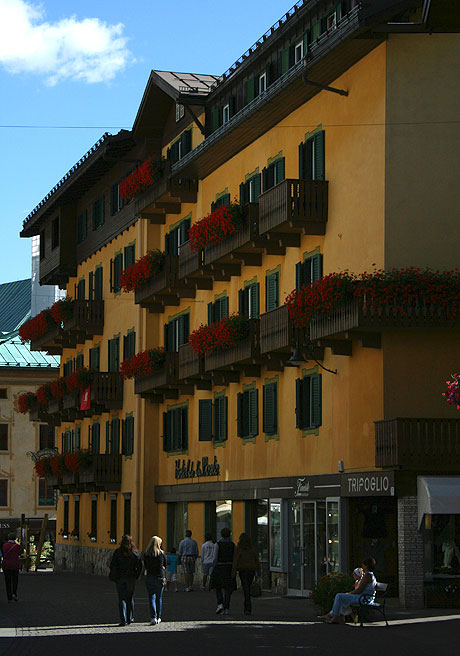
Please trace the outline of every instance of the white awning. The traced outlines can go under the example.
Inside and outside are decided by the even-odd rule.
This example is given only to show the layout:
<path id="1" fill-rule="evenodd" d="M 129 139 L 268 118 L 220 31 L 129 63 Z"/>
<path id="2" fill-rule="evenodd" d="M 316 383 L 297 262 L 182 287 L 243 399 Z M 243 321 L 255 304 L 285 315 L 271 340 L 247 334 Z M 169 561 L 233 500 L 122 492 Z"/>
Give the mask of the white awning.
<path id="1" fill-rule="evenodd" d="M 417 476 L 418 505 L 418 516 L 419 528 L 425 514 L 460 514 L 460 476 L 456 477 L 451 477 L 435 476 L 429 477 Z"/>

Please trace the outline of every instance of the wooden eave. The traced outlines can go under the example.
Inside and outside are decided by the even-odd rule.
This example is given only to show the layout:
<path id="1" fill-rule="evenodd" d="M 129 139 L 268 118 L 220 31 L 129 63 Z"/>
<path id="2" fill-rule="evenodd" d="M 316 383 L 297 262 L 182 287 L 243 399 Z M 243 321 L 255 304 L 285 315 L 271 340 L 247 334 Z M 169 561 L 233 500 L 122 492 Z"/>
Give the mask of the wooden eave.
<path id="1" fill-rule="evenodd" d="M 172 104 L 176 101 L 177 91 L 167 83 L 152 70 L 135 119 L 133 125 L 133 133 L 137 139 L 150 138 L 157 138 L 161 143 L 161 139 Z"/>
<path id="2" fill-rule="evenodd" d="M 56 209 L 56 204 L 63 205 L 72 204 L 78 200 L 94 186 L 114 165 L 120 159 L 134 147 L 136 143 L 131 132 L 124 130 L 114 136 L 109 136 L 99 149 L 89 156 L 61 185 L 52 195 L 33 215 L 24 225 L 20 237 L 30 237 L 39 234 L 43 224 Z"/>

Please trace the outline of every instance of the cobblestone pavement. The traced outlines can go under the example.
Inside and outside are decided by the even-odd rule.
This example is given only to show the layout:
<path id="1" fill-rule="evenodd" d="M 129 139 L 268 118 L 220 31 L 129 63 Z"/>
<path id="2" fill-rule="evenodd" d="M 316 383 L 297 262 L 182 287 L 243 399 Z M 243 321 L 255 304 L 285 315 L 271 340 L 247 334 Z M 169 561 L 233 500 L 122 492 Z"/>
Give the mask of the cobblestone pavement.
<path id="1" fill-rule="evenodd" d="M 189 656 L 199 656 L 203 654 L 273 656 L 306 653 L 316 656 L 358 655 L 387 656 L 435 654 L 439 656 L 455 654 L 460 632 L 460 610 L 446 611 L 434 609 L 410 612 L 393 605 L 388 611 L 391 627 L 387 628 L 378 622 L 363 628 L 352 626 L 329 626 L 318 622 L 316 607 L 307 600 L 264 595 L 254 600 L 253 614 L 249 617 L 243 614 L 242 592 L 234 592 L 230 616 L 215 615 L 215 594 L 208 592 L 169 592 L 164 595 L 163 622 L 157 626 L 150 626 L 147 600 L 143 583 L 138 582 L 135 597 L 135 624 L 125 627 L 118 627 L 116 587 L 104 577 L 61 573 L 41 572 L 20 575 L 18 603 L 7 603 L 4 591 L 0 589 L 0 654 L 20 656 L 29 655 L 37 656 L 110 654 L 114 656 L 135 650 L 139 654 L 155 648 L 172 655 L 185 653 Z"/>

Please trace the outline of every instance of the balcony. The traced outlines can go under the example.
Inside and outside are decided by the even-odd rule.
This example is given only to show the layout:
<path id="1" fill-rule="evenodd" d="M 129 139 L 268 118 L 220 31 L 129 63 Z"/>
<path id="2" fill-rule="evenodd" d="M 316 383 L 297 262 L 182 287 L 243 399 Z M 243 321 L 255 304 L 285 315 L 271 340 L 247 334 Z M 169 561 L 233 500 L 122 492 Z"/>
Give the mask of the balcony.
<path id="1" fill-rule="evenodd" d="M 85 410 L 80 410 L 81 400 L 81 392 L 77 390 L 71 393 L 65 394 L 62 399 L 50 399 L 46 411 L 46 418 L 41 420 L 57 425 L 64 421 L 74 421 L 85 417 L 89 417 L 107 412 L 113 409 L 121 409 L 123 405 L 123 380 L 118 372 L 95 372 L 93 380 L 91 384 L 91 404 L 89 409 Z"/>
<path id="2" fill-rule="evenodd" d="M 164 224 L 166 220 L 166 214 L 181 214 L 181 203 L 195 203 L 197 198 L 198 183 L 197 179 L 189 178 L 177 178 L 171 179 L 170 175 L 171 171 L 171 167 L 168 161 L 165 165 L 162 177 L 159 181 L 148 190 L 141 194 L 137 199 L 134 207 L 136 215 L 149 220 L 153 224 Z"/>
<path id="3" fill-rule="evenodd" d="M 384 330 L 403 329 L 458 328 L 460 324 L 460 317 L 453 319 L 447 316 L 448 310 L 437 307 L 428 307 L 421 304 L 416 306 L 407 304 L 403 309 L 385 306 L 374 311 L 366 310 L 362 300 L 353 299 L 328 314 L 318 314 L 312 320 L 310 326 L 310 333 L 311 339 L 324 341 L 329 337 L 343 335 L 346 340 L 336 340 L 336 342 L 356 339 L 360 339 L 363 346 L 380 347 L 380 332 Z"/>
<path id="4" fill-rule="evenodd" d="M 210 375 L 205 373 L 204 364 L 204 357 L 194 352 L 191 346 L 188 343 L 178 348 L 178 379 L 185 383 L 194 384 L 197 389 L 211 389 L 212 385 L 210 379 Z"/>
<path id="5" fill-rule="evenodd" d="M 193 386 L 188 385 L 180 382 L 178 376 L 178 365 L 179 357 L 177 352 L 166 352 L 164 365 L 150 375 L 139 379 L 135 379 L 135 393 L 140 394 L 142 398 L 146 398 L 155 403 L 161 403 L 166 399 L 177 399 L 180 393 L 185 394 L 193 394 Z"/>
<path id="6" fill-rule="evenodd" d="M 179 256 L 175 255 L 166 255 L 162 269 L 158 272 L 156 276 L 138 290 L 135 291 L 135 303 L 140 305 L 144 308 L 148 308 L 150 312 L 164 312 L 165 306 L 179 306 L 181 298 L 195 298 L 196 294 L 196 289 L 194 285 L 186 281 L 179 278 Z"/>
<path id="7" fill-rule="evenodd" d="M 179 247 L 179 272 L 178 270 L 179 279 L 191 282 L 199 289 L 206 289 L 211 290 L 213 286 L 212 276 L 209 269 L 203 266 L 203 251 L 193 252 L 190 247 L 190 242 L 188 241 Z"/>
<path id="8" fill-rule="evenodd" d="M 29 421 L 39 421 L 42 423 L 46 423 L 53 424 L 55 423 L 52 416 L 50 415 L 46 406 L 42 406 L 38 404 L 37 400 L 35 398 L 35 402 L 29 410 Z"/>
<path id="9" fill-rule="evenodd" d="M 453 472 L 458 473 L 458 464 L 460 456 L 460 419 L 404 418 L 397 419 L 375 421 L 375 467 L 396 467 L 409 470 L 422 470 L 438 472 Z"/>
<path id="10" fill-rule="evenodd" d="M 234 347 L 224 351 L 217 351 L 205 356 L 205 372 L 212 373 L 214 384 L 219 384 L 220 379 L 225 385 L 229 382 L 239 382 L 240 371 L 245 376 L 260 376 L 260 366 L 263 361 L 260 354 L 259 325 L 259 319 L 251 319 L 249 322 L 249 333 L 247 337 L 237 342 Z"/>
<path id="11" fill-rule="evenodd" d="M 260 316 L 260 353 L 266 357 L 267 361 L 266 365 L 268 370 L 282 370 L 285 360 L 291 356 L 294 343 L 294 329 L 290 320 L 286 305 L 283 305 Z"/>
<path id="12" fill-rule="evenodd" d="M 55 487 L 59 487 L 61 493 L 73 493 L 105 491 L 116 491 L 121 489 L 122 471 L 122 456 L 119 454 L 96 454 L 91 457 L 91 462 L 88 468 L 79 473 L 64 472 L 60 478 L 53 476 L 47 478 L 47 483 Z"/>
<path id="13" fill-rule="evenodd" d="M 328 214 L 328 181 L 286 179 L 261 195 L 259 199 L 259 233 L 266 236 L 270 240 L 284 237 L 286 246 L 300 246 L 299 234 L 316 235 L 325 235 Z M 291 235 L 291 241 L 287 238 Z"/>

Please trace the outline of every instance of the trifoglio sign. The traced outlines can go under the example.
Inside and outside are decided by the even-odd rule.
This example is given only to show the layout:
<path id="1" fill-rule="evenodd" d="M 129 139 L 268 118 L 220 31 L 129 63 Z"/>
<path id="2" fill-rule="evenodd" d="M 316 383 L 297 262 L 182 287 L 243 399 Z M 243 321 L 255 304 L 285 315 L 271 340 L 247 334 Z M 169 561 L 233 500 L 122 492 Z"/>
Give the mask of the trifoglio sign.
<path id="1" fill-rule="evenodd" d="M 341 495 L 345 497 L 356 496 L 395 496 L 394 475 L 394 471 L 384 472 L 376 472 L 358 472 L 351 474 L 343 474 L 341 482 Z"/>

